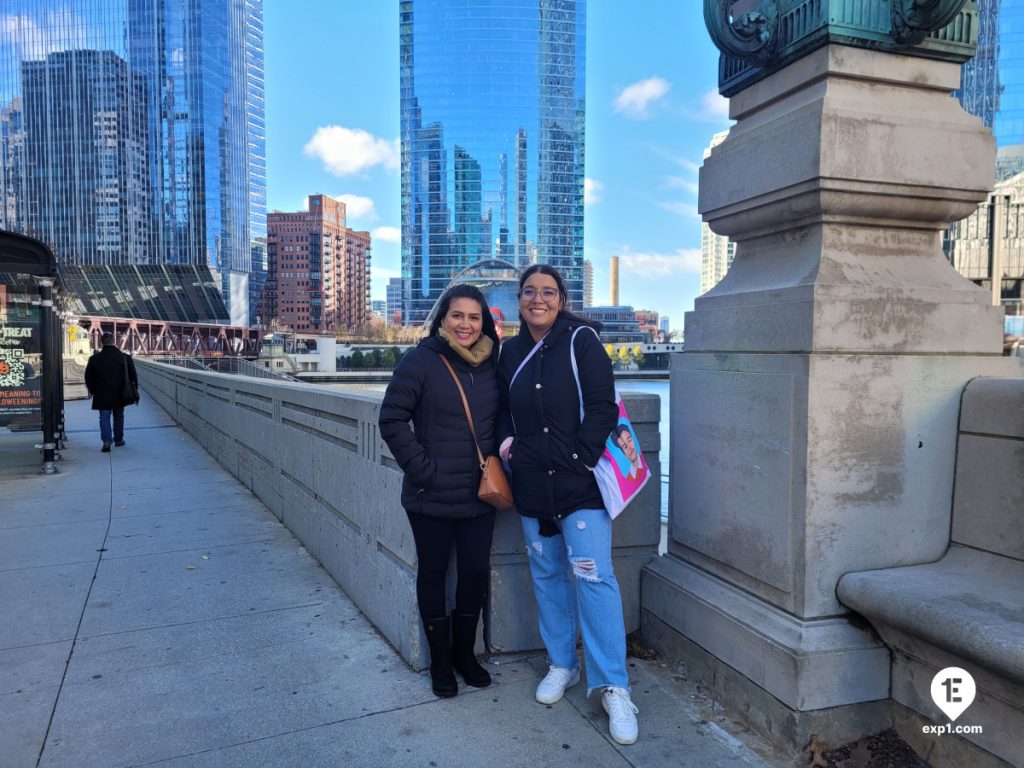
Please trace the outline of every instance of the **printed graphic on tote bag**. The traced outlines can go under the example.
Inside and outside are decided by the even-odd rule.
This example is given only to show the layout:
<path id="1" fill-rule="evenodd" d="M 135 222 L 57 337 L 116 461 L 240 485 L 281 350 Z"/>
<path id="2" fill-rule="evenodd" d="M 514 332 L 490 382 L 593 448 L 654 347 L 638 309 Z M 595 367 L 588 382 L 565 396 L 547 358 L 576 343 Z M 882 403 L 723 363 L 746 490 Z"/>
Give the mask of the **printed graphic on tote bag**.
<path id="1" fill-rule="evenodd" d="M 623 404 L 619 399 L 619 421 L 606 442 L 605 454 L 613 461 L 617 470 L 615 474 L 622 497 L 629 498 L 646 482 L 649 469 L 639 449 L 639 443 L 626 416 Z"/>
<path id="2" fill-rule="evenodd" d="M 650 478 L 650 469 L 642 454 L 639 442 L 633 429 L 621 398 L 617 396 L 619 415 L 618 421 L 605 443 L 605 449 L 594 471 L 603 498 L 610 516 L 615 519 L 641 490 Z"/>

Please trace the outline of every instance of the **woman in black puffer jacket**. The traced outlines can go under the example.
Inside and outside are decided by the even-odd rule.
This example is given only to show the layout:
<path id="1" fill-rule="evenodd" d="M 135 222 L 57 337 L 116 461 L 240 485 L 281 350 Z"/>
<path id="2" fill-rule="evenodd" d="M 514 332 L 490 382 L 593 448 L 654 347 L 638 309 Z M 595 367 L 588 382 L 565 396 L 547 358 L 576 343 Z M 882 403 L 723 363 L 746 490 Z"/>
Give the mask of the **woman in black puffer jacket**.
<path id="1" fill-rule="evenodd" d="M 459 391 L 441 357 L 446 358 L 458 376 L 471 409 L 479 448 L 485 456 L 496 453 L 495 428 L 500 399 L 495 372 L 499 337 L 483 296 L 475 286 L 459 285 L 449 290 L 442 299 L 429 336 L 405 356 L 395 370 L 382 404 L 379 421 L 381 434 L 404 473 L 401 502 L 410 521 L 417 550 L 417 599 L 430 650 L 433 691 L 440 697 L 453 697 L 458 691 L 453 666 L 470 686 L 484 687 L 490 684 L 490 676 L 477 662 L 473 652 L 478 621 L 489 582 L 489 557 L 496 511 L 477 497 L 481 473 L 478 457 Z M 455 542 L 458 576 L 455 605 L 450 618 L 446 611 L 445 588 L 450 549 Z"/>

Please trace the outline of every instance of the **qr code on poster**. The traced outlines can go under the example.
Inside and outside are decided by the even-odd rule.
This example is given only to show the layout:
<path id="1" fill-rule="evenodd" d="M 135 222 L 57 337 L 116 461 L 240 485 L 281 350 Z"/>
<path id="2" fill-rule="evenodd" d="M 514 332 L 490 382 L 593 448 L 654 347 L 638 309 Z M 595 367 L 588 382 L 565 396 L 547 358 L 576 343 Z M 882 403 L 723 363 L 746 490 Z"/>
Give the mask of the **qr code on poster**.
<path id="1" fill-rule="evenodd" d="M 24 350 L 20 349 L 0 349 L 0 386 L 7 387 L 16 387 L 23 386 L 25 382 L 25 368 L 23 360 Z"/>

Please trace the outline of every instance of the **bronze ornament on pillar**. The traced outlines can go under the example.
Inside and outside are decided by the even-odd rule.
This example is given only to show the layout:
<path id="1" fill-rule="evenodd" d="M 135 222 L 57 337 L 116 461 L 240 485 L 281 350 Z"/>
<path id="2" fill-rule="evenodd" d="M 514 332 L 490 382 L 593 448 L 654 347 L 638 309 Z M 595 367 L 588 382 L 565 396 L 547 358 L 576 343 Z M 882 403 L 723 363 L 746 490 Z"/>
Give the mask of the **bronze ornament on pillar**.
<path id="1" fill-rule="evenodd" d="M 952 22 L 965 4 L 967 0 L 892 0 L 892 35 L 897 42 L 906 45 L 915 45 L 921 42 L 931 33 L 945 27 Z"/>
<path id="2" fill-rule="evenodd" d="M 721 52 L 719 75 L 720 93 L 729 97 L 825 45 L 836 44 L 962 63 L 974 55 L 978 33 L 978 8 L 975 0 L 704 0 L 705 23 L 712 39 Z"/>
<path id="3" fill-rule="evenodd" d="M 725 53 L 757 66 L 764 66 L 775 52 L 778 42 L 778 22 L 779 9 L 777 0 L 763 0 L 755 10 L 732 14 L 736 4 L 735 0 L 704 0 L 704 16 L 706 25 L 716 46 Z"/>

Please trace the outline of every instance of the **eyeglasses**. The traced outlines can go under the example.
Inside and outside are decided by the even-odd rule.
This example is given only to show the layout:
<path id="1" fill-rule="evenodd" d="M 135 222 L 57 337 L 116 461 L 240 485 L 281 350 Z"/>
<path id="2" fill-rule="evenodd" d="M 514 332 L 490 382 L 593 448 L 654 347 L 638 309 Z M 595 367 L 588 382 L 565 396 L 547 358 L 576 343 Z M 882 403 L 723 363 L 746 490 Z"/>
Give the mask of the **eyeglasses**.
<path id="1" fill-rule="evenodd" d="M 543 288 L 539 291 L 532 287 L 526 287 L 520 292 L 520 297 L 527 301 L 533 301 L 538 295 L 546 302 L 553 302 L 559 295 L 558 289 L 547 287 Z"/>

